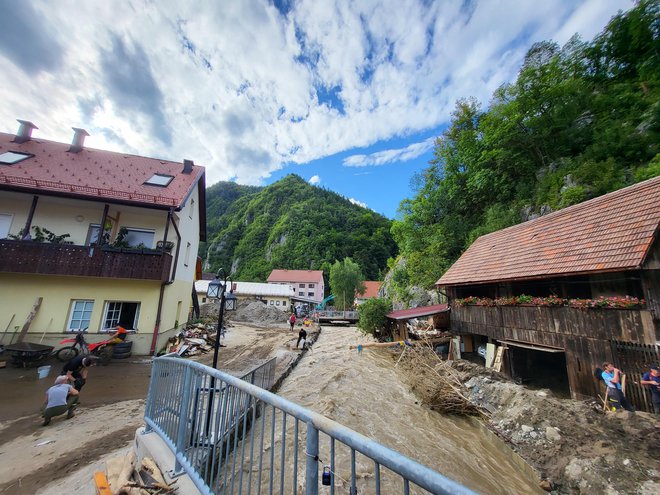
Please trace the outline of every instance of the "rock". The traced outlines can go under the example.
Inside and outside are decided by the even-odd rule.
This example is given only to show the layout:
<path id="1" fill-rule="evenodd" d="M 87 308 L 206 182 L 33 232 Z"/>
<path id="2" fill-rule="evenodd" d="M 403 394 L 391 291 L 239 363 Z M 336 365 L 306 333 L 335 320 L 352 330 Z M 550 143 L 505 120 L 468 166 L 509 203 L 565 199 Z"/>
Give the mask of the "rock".
<path id="1" fill-rule="evenodd" d="M 561 440 L 561 436 L 557 429 L 553 427 L 549 426 L 550 427 L 546 427 L 545 433 L 546 437 L 549 441 L 556 442 L 560 441 Z"/>
<path id="2" fill-rule="evenodd" d="M 546 391 L 541 390 L 537 392 L 536 391 L 536 395 L 540 397 L 547 397 L 548 395 Z"/>
<path id="3" fill-rule="evenodd" d="M 467 389 L 475 387 L 477 385 L 478 381 L 477 377 L 471 377 L 464 385 Z"/>
<path id="4" fill-rule="evenodd" d="M 630 459 L 624 459 L 622 463 L 623 463 L 624 466 L 629 466 L 631 463 Z"/>
<path id="5" fill-rule="evenodd" d="M 533 431 L 534 429 L 533 427 L 526 425 L 522 425 L 521 428 L 522 432 L 525 433 L 529 433 Z"/>
<path id="6" fill-rule="evenodd" d="M 539 487 L 545 491 L 550 492 L 553 490 L 553 485 L 551 481 L 549 480 L 541 480 L 539 483 Z"/>

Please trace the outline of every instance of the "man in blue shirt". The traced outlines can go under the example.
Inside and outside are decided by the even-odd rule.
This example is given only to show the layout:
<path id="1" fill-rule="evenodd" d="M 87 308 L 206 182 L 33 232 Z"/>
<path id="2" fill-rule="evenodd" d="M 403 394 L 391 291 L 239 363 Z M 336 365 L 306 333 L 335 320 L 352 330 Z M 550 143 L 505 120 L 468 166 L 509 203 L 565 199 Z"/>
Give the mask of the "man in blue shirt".
<path id="1" fill-rule="evenodd" d="M 645 373 L 642 377 L 640 384 L 647 386 L 651 392 L 653 406 L 655 414 L 660 414 L 660 367 L 656 366 L 651 366 L 650 371 Z"/>
<path id="2" fill-rule="evenodd" d="M 608 399 L 613 409 L 617 409 L 618 407 L 622 407 L 628 411 L 634 412 L 633 408 L 622 393 L 621 384 L 621 371 L 613 366 L 612 363 L 606 362 L 602 365 L 603 370 L 601 375 L 608 388 Z"/>

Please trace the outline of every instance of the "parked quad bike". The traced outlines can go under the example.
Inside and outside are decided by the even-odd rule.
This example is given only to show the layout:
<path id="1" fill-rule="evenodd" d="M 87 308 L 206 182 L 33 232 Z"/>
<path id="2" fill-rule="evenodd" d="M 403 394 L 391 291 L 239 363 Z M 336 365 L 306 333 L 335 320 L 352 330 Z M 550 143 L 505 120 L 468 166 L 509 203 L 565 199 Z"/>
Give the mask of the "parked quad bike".
<path id="1" fill-rule="evenodd" d="M 74 344 L 72 345 L 63 347 L 56 352 L 56 358 L 62 362 L 66 362 L 80 354 L 94 356 L 98 357 L 101 365 L 108 365 L 113 357 L 115 345 L 121 345 L 105 340 L 100 342 L 88 344 L 84 337 L 85 330 L 76 333 L 75 338 L 70 338 L 60 341 L 60 344 Z"/>

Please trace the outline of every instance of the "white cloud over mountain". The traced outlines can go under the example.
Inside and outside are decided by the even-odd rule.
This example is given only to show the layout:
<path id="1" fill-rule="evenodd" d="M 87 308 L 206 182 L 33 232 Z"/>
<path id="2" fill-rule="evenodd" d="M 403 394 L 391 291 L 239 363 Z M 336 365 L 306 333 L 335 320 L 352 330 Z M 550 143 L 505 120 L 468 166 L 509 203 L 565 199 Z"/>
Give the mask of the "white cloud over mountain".
<path id="1" fill-rule="evenodd" d="M 524 2 L 390 0 L 353 2 L 300 0 L 283 11 L 267 1 L 201 2 L 119 0 L 111 2 L 45 1 L 4 2 L 0 25 L 0 85 L 5 99 L 0 109 L 0 129 L 14 133 L 16 117 L 33 121 L 40 129 L 35 136 L 69 142 L 73 126 L 85 127 L 91 134 L 85 145 L 177 160 L 188 158 L 207 167 L 208 182 L 231 179 L 254 185 L 288 163 L 301 164 L 334 154 L 431 131 L 448 121 L 456 99 L 472 95 L 486 103 L 495 88 L 514 78 L 526 50 L 533 42 L 551 38 L 564 43 L 576 30 L 588 39 L 601 30 L 611 15 L 632 5 L 630 1 L 603 0 Z M 370 154 L 356 154 L 344 160 L 346 166 L 361 167 L 408 160 L 432 148 L 432 138 L 411 145 Z"/>

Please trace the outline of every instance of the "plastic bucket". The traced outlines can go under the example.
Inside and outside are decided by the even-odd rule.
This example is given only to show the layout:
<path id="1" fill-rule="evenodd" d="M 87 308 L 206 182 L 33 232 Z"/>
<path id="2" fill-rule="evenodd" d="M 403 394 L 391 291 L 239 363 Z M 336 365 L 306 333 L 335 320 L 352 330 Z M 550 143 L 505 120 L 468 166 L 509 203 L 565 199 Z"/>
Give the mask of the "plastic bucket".
<path id="1" fill-rule="evenodd" d="M 46 365 L 48 366 L 42 366 L 37 368 L 38 376 L 39 379 L 47 378 L 51 370 L 51 365 Z"/>

